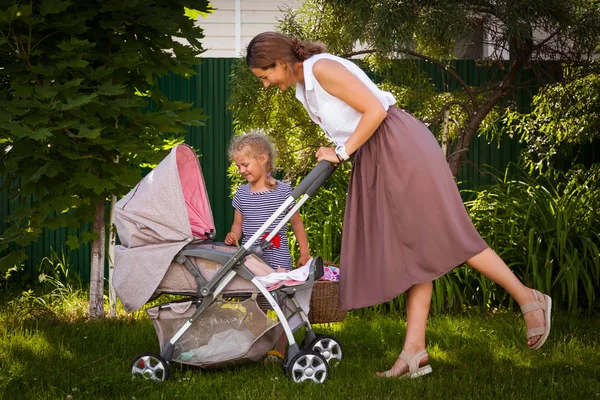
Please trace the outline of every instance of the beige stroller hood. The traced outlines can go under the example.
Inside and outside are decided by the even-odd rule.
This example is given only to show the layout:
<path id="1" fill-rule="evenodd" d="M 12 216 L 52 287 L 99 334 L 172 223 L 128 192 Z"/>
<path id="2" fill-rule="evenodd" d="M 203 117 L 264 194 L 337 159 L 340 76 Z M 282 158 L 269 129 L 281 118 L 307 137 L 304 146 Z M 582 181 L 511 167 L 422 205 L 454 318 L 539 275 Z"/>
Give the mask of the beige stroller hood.
<path id="1" fill-rule="evenodd" d="M 113 276 L 113 283 L 116 293 L 127 312 L 132 312 L 142 307 L 151 297 L 166 273 L 176 254 L 187 244 L 195 239 L 203 239 L 214 238 L 215 228 L 202 172 L 196 155 L 192 149 L 185 145 L 179 145 L 172 149 L 169 155 L 134 188 L 115 205 L 115 223 L 121 244 L 115 247 L 115 268 Z"/>

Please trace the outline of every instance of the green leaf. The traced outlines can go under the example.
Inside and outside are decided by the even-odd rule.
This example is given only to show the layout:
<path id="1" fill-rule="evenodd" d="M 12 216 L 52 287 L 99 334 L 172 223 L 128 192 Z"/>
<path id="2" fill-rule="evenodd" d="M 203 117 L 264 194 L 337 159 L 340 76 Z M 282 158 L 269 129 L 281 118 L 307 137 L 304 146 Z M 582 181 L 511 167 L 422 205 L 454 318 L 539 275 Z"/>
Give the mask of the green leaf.
<path id="1" fill-rule="evenodd" d="M 19 8 L 18 4 L 13 4 L 12 6 L 2 11 L 0 11 L 0 22 L 4 22 L 8 24 L 10 24 L 15 20 L 21 17 L 22 13 L 19 9 Z"/>
<path id="2" fill-rule="evenodd" d="M 78 69 L 87 67 L 89 64 L 89 62 L 85 60 L 79 59 L 75 60 L 70 60 L 58 63 L 56 67 L 60 70 L 68 68 L 71 68 Z"/>
<path id="3" fill-rule="evenodd" d="M 125 92 L 126 85 L 113 85 L 112 80 L 113 79 L 111 79 L 98 87 L 98 94 L 101 95 L 107 95 L 111 96 L 124 94 Z"/>
<path id="4" fill-rule="evenodd" d="M 181 123 L 185 125 L 196 126 L 203 126 L 208 117 L 203 114 L 202 110 L 198 109 L 190 109 L 181 111 L 177 114 L 180 119 Z"/>
<path id="5" fill-rule="evenodd" d="M 50 121 L 50 118 L 46 115 L 37 114 L 31 115 L 32 114 L 26 116 L 26 121 L 29 125 L 33 127 L 37 127 L 39 125 L 48 125 Z"/>
<path id="6" fill-rule="evenodd" d="M 210 3 L 208 8 L 205 12 L 198 10 L 185 7 L 184 8 L 184 15 L 188 17 L 190 19 L 194 21 L 200 16 L 207 18 L 210 14 L 214 12 L 214 11 Z"/>
<path id="7" fill-rule="evenodd" d="M 56 0 L 43 0 L 40 6 L 40 14 L 44 16 L 48 14 L 56 14 L 64 11 L 72 4 L 68 1 Z"/>
<path id="8" fill-rule="evenodd" d="M 44 174 L 51 164 L 47 163 L 43 165 L 38 169 L 38 170 L 29 177 L 27 178 L 25 183 L 34 182 L 38 181 L 40 177 Z"/>
<path id="9" fill-rule="evenodd" d="M 91 139 L 97 138 L 101 133 L 103 128 L 97 128 L 91 129 L 87 128 L 83 127 L 85 128 L 80 129 L 78 133 L 78 137 L 83 137 Z"/>
<path id="10" fill-rule="evenodd" d="M 79 238 L 77 236 L 73 235 L 69 235 L 67 238 L 66 242 L 65 242 L 67 246 L 68 246 L 70 250 L 75 250 L 79 248 L 80 246 Z"/>
<path id="11" fill-rule="evenodd" d="M 27 256 L 24 249 L 20 249 L 9 253 L 0 259 L 0 272 L 5 272 L 24 261 L 27 259 Z"/>
<path id="12" fill-rule="evenodd" d="M 12 94 L 17 97 L 24 98 L 29 98 L 33 93 L 34 87 L 30 84 L 23 85 L 13 84 L 11 87 Z"/>
<path id="13" fill-rule="evenodd" d="M 8 130 L 13 134 L 17 136 L 18 137 L 32 137 L 34 134 L 33 130 L 29 126 L 17 123 L 9 123 L 7 124 L 0 124 L 0 126 L 5 126 L 3 127 L 9 126 Z"/>
<path id="14" fill-rule="evenodd" d="M 89 75 L 90 80 L 99 81 L 103 78 L 110 76 L 115 72 L 114 68 L 109 68 L 106 66 L 102 66 L 92 70 Z"/>
<path id="15" fill-rule="evenodd" d="M 184 15 L 190 19 L 195 21 L 201 13 L 200 11 L 184 7 Z"/>
<path id="16" fill-rule="evenodd" d="M 52 132 L 47 128 L 43 128 L 36 130 L 34 134 L 31 136 L 34 140 L 38 140 L 38 141 L 46 138 L 50 136 L 52 136 Z"/>
<path id="17" fill-rule="evenodd" d="M 70 41 L 64 41 L 57 45 L 58 48 L 68 53 L 71 53 L 76 51 L 94 47 L 94 43 L 90 43 L 87 39 L 81 40 L 75 37 L 71 37 Z"/>
<path id="18" fill-rule="evenodd" d="M 76 97 L 72 97 L 67 100 L 67 104 L 65 104 L 61 105 L 60 109 L 63 110 L 70 110 L 77 107 L 80 107 L 89 103 L 95 98 L 97 97 L 97 93 L 93 93 L 88 95 L 83 95 Z"/>
<path id="19" fill-rule="evenodd" d="M 97 240 L 99 236 L 97 232 L 83 232 L 81 235 L 81 242 L 84 243 L 91 242 Z"/>
<path id="20" fill-rule="evenodd" d="M 43 99 L 49 99 L 53 97 L 57 94 L 57 89 L 51 85 L 48 81 L 46 81 L 42 83 L 42 85 L 35 86 L 35 91 L 38 98 Z"/>

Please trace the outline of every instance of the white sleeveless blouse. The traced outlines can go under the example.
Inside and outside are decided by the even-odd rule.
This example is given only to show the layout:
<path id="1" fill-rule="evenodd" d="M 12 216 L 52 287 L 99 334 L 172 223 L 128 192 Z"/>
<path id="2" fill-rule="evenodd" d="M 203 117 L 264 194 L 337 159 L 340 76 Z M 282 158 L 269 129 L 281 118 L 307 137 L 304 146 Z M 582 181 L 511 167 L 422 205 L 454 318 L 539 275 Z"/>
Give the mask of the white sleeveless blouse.
<path id="1" fill-rule="evenodd" d="M 363 82 L 375 95 L 381 102 L 386 111 L 392 105 L 396 103 L 394 96 L 388 92 L 380 90 L 358 66 L 351 61 L 326 53 L 322 53 L 311 57 L 303 62 L 304 76 L 304 84 L 296 83 L 296 98 L 303 104 L 312 120 L 322 128 L 330 139 L 338 145 L 344 144 L 357 127 L 362 114 L 338 98 L 333 96 L 323 89 L 313 74 L 313 66 L 316 61 L 323 58 L 329 59 L 339 62 Z"/>

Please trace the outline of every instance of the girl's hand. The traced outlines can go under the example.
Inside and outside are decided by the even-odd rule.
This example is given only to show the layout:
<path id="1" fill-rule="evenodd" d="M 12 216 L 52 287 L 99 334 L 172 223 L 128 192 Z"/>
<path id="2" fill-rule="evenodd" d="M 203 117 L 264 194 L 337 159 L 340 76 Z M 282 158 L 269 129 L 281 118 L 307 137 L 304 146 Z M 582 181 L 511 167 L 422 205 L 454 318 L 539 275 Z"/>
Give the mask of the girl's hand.
<path id="1" fill-rule="evenodd" d="M 239 239 L 235 233 L 233 232 L 229 232 L 226 236 L 224 242 L 227 245 L 239 245 L 238 243 Z"/>
<path id="2" fill-rule="evenodd" d="M 300 267 L 306 265 L 306 263 L 311 259 L 310 254 L 305 254 L 307 255 L 300 255 L 300 256 L 297 263 L 297 267 Z"/>
<path id="3" fill-rule="evenodd" d="M 318 151 L 316 152 L 316 156 L 318 161 L 326 160 L 331 162 L 337 165 L 340 161 L 337 156 L 335 152 L 335 149 L 330 147 L 320 147 Z"/>

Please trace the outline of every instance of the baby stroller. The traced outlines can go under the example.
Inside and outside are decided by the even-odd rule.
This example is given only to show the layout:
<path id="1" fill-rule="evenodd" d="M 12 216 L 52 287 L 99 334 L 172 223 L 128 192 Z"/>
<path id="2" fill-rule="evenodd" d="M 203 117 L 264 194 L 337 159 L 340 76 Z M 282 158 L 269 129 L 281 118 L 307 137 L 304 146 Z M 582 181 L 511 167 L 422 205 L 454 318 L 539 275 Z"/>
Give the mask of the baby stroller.
<path id="1" fill-rule="evenodd" d="M 179 145 L 133 189 L 115 205 L 115 223 L 121 244 L 116 247 L 113 283 L 117 294 L 127 312 L 132 312 L 164 294 L 174 300 L 145 309 L 153 323 L 160 345 L 160 353 L 143 353 L 134 358 L 131 365 L 132 375 L 160 381 L 167 379 L 171 362 L 203 367 L 226 366 L 263 359 L 284 331 L 289 343 L 288 353 L 282 364 L 284 372 L 296 382 L 309 381 L 321 383 L 328 379 L 329 365 L 342 361 L 342 347 L 335 338 L 317 334 L 311 329 L 307 307 L 313 283 L 323 275 L 323 261 L 315 257 L 304 268 L 303 280 L 284 281 L 268 287 L 251 270 L 250 263 L 262 263 L 261 252 L 271 245 L 270 241 L 309 197 L 313 195 L 336 168 L 332 163 L 322 162 L 297 186 L 291 195 L 256 233 L 240 249 L 214 242 L 215 228 L 202 172 L 196 154 L 187 145 Z M 298 346 L 293 333 L 305 326 L 304 341 Z M 285 215 L 280 223 L 270 229 L 280 215 Z"/>

